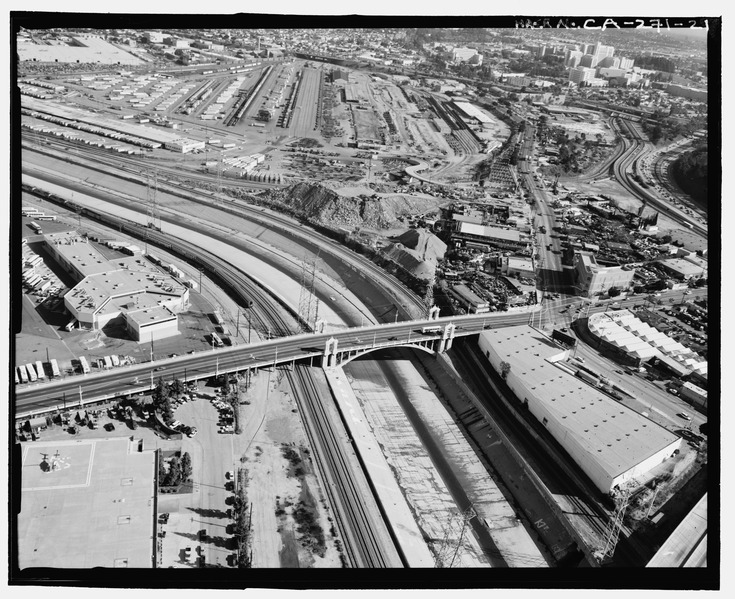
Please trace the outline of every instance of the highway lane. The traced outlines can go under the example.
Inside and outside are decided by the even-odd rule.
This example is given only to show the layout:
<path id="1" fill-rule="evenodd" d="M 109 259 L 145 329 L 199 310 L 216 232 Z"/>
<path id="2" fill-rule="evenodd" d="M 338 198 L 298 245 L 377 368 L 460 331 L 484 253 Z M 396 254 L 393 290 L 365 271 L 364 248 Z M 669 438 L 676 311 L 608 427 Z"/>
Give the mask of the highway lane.
<path id="1" fill-rule="evenodd" d="M 15 390 L 15 408 L 18 415 L 47 410 L 63 405 L 76 405 L 149 390 L 162 375 L 167 381 L 175 377 L 182 379 L 205 378 L 219 373 L 241 371 L 251 368 L 259 368 L 322 356 L 328 339 L 333 338 L 338 341 L 338 350 L 362 352 L 374 349 L 392 347 L 441 338 L 441 333 L 421 334 L 424 326 L 443 326 L 453 322 L 456 326 L 456 337 L 476 334 L 484 329 L 525 324 L 529 322 L 529 312 L 518 312 L 443 317 L 433 321 L 421 320 L 351 328 L 343 331 L 317 334 L 304 334 L 278 338 L 247 345 L 218 349 L 120 368 L 95 374 L 70 376 L 51 382 L 20 385 Z"/>

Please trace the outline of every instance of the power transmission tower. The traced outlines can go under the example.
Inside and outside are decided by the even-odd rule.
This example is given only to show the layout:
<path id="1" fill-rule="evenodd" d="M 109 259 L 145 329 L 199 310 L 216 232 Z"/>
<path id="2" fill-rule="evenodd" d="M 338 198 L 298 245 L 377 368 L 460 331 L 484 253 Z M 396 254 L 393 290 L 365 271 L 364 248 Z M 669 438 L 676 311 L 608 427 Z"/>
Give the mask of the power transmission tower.
<path id="1" fill-rule="evenodd" d="M 314 256 L 313 262 L 309 263 L 302 261 L 301 280 L 301 285 L 299 301 L 299 315 L 302 321 L 304 327 L 307 331 L 312 329 L 312 322 L 316 322 L 316 314 L 318 310 L 318 304 L 314 294 L 314 287 L 316 264 L 317 256 Z"/>
<path id="2" fill-rule="evenodd" d="M 217 191 L 218 195 L 222 195 L 222 186 L 223 164 L 223 155 L 221 151 L 220 151 L 217 164 Z"/>
<path id="3" fill-rule="evenodd" d="M 600 563 L 612 557 L 615 551 L 623 523 L 625 513 L 627 509 L 632 490 L 636 484 L 631 482 L 622 489 L 615 497 L 616 508 L 607 535 L 604 548 L 595 553 Z"/>
<path id="4" fill-rule="evenodd" d="M 461 558 L 458 560 L 459 551 L 462 546 L 467 529 L 470 522 L 476 515 L 475 509 L 471 506 L 465 510 L 460 512 L 454 512 L 447 525 L 443 540 L 436 553 L 435 562 L 437 568 L 451 568 L 457 566 L 461 566 Z"/>
<path id="5" fill-rule="evenodd" d="M 161 221 L 160 211 L 157 202 L 157 170 L 154 169 L 153 172 L 147 171 L 146 181 L 147 183 L 146 199 L 147 213 L 147 227 L 156 229 L 160 231 L 161 227 L 160 225 Z"/>

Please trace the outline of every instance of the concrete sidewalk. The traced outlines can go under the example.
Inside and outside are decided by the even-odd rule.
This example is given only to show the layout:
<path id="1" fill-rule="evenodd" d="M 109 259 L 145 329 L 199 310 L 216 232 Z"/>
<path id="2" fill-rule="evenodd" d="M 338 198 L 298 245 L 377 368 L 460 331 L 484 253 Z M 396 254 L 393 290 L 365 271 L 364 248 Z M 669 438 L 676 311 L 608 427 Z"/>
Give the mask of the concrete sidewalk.
<path id="1" fill-rule="evenodd" d="M 369 476 L 378 494 L 378 500 L 386 514 L 391 528 L 410 567 L 435 567 L 435 561 L 383 454 L 367 422 L 361 407 L 342 369 L 324 369 L 325 375 L 349 428 L 357 449 L 368 471 Z"/>

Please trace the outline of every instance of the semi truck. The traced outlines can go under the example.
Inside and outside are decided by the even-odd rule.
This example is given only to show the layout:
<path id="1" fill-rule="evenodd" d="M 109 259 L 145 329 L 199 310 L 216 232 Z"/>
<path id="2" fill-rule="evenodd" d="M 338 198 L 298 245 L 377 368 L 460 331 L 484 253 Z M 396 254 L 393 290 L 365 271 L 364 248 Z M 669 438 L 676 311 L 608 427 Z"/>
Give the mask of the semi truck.
<path id="1" fill-rule="evenodd" d="M 34 366 L 30 363 L 25 366 L 29 376 L 30 382 L 35 382 L 37 381 L 37 377 Z"/>
<path id="2" fill-rule="evenodd" d="M 90 372 L 90 367 L 85 357 L 81 356 L 79 359 L 80 364 L 83 374 L 89 374 Z"/>

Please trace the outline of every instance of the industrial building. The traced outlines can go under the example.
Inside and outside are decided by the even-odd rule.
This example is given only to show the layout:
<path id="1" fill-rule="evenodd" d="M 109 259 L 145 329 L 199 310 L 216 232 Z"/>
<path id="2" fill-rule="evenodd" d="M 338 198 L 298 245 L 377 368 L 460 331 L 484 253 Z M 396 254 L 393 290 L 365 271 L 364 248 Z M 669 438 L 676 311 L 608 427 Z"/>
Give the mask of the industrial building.
<path id="1" fill-rule="evenodd" d="M 189 288 L 151 264 L 143 256 L 132 256 L 109 261 L 85 238 L 72 231 L 45 235 L 44 240 L 48 251 L 61 267 L 79 283 L 64 296 L 64 305 L 81 328 L 103 330 L 107 327 L 123 326 L 135 341 L 146 342 L 178 334 L 177 314 L 188 309 Z"/>
<path id="2" fill-rule="evenodd" d="M 504 249 L 516 250 L 521 249 L 528 249 L 531 242 L 531 236 L 516 229 L 496 227 L 465 222 L 459 222 L 456 230 L 452 237 L 453 240 L 458 241 L 469 247 L 479 246 L 482 247 L 496 247 Z"/>
<path id="3" fill-rule="evenodd" d="M 176 138 L 165 143 L 163 147 L 177 152 L 186 153 L 196 150 L 205 151 L 205 141 L 195 140 L 184 138 Z"/>
<path id="4" fill-rule="evenodd" d="M 661 268 L 674 278 L 685 281 L 694 278 L 699 278 L 706 275 L 706 270 L 701 264 L 697 264 L 688 257 L 686 258 L 670 258 L 658 261 Z"/>
<path id="5" fill-rule="evenodd" d="M 503 362 L 511 365 L 506 377 L 508 386 L 529 411 L 550 433 L 602 493 L 608 493 L 629 483 L 640 484 L 645 482 L 651 469 L 671 457 L 681 444 L 681 438 L 638 413 L 624 406 L 597 388 L 574 376 L 569 369 L 556 365 L 568 356 L 569 350 L 563 349 L 537 330 L 526 325 L 485 331 L 479 335 L 479 346 L 494 369 L 500 373 Z"/>
<path id="6" fill-rule="evenodd" d="M 19 568 L 153 568 L 155 563 L 156 539 L 155 523 L 157 456 L 156 450 L 143 450 L 142 441 L 124 438 L 22 443 L 22 508 L 18 516 L 17 530 Z"/>
<path id="7" fill-rule="evenodd" d="M 685 369 L 685 375 L 695 372 L 703 375 L 707 373 L 707 360 L 664 333 L 643 322 L 628 310 L 615 310 L 591 315 L 588 320 L 588 330 L 612 351 L 631 358 L 637 362 L 646 361 L 652 358 L 663 360 L 667 366 L 673 361 L 678 364 L 680 368 L 670 365 L 669 370 Z"/>
<path id="8" fill-rule="evenodd" d="M 533 261 L 531 258 L 519 256 L 505 256 L 501 258 L 501 274 L 508 276 L 535 278 L 535 271 Z"/>
<path id="9" fill-rule="evenodd" d="M 580 251 L 575 253 L 573 261 L 574 269 L 573 273 L 574 283 L 581 295 L 591 297 L 607 293 L 613 287 L 623 291 L 632 285 L 635 274 L 633 269 L 627 270 L 619 266 L 603 267 L 598 264 L 593 254 L 589 252 Z"/>
<path id="10" fill-rule="evenodd" d="M 466 285 L 460 284 L 452 287 L 450 291 L 451 295 L 470 313 L 482 313 L 489 312 L 489 303 L 467 287 Z"/>

